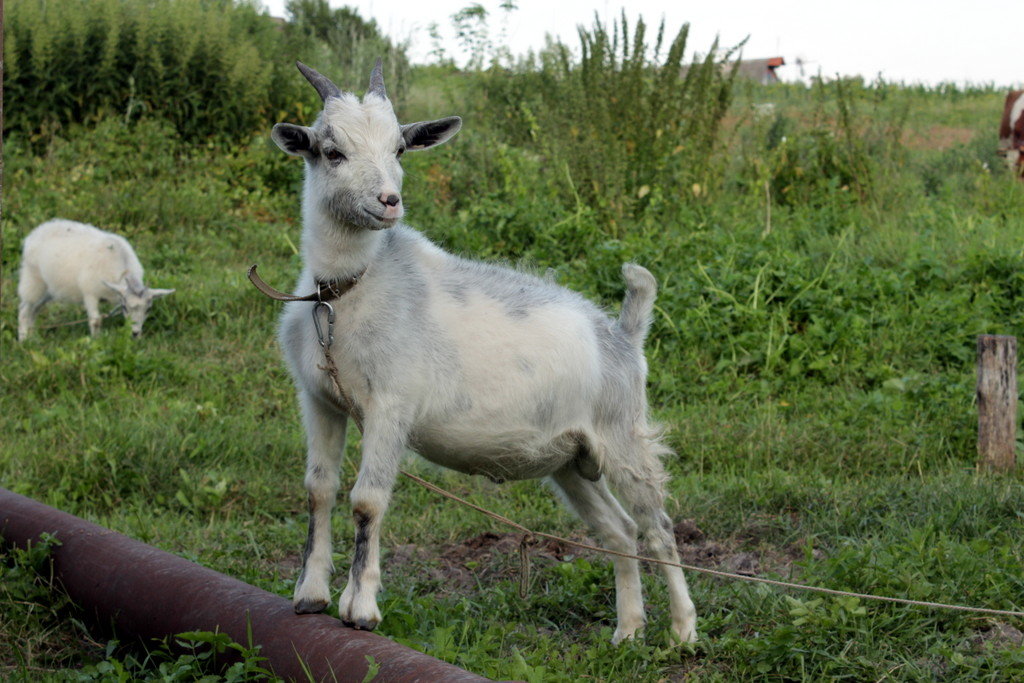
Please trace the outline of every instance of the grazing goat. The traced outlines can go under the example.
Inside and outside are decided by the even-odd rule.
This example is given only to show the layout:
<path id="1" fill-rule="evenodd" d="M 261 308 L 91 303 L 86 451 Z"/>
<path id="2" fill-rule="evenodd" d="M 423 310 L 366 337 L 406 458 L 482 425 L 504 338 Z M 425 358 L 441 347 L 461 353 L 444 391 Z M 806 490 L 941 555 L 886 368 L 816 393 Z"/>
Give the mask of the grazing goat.
<path id="1" fill-rule="evenodd" d="M 547 477 L 608 548 L 635 555 L 639 530 L 656 558 L 678 562 L 671 521 L 663 509 L 666 475 L 659 457 L 668 451 L 647 419 L 644 346 L 657 286 L 652 274 L 638 265 L 625 264 L 626 295 L 617 321 L 574 292 L 516 270 L 465 260 L 444 251 L 403 223 L 401 154 L 442 144 L 461 129 L 459 116 L 400 126 L 386 93 L 378 60 L 362 102 L 304 64 L 297 66 L 322 97 L 323 110 L 311 127 L 279 122 L 271 135 L 281 150 L 305 159 L 302 250 L 304 264 L 296 292 L 315 291 L 333 306 L 330 322 L 324 303 L 287 302 L 278 335 L 298 393 L 309 448 L 305 479 L 310 511 L 308 537 L 293 604 L 297 613 L 323 612 L 330 600 L 331 520 L 349 416 L 363 429 L 361 465 L 350 495 L 355 527 L 355 546 L 348 582 L 338 602 L 341 620 L 358 629 L 373 629 L 382 618 L 375 599 L 380 585 L 379 531 L 406 447 L 438 465 L 499 481 Z M 638 562 L 615 556 L 617 623 L 613 642 L 632 637 L 645 622 Z M 681 568 L 661 565 L 669 588 L 673 635 L 680 641 L 695 641 L 695 612 Z M 325 369 L 320 339 L 336 361 L 338 388 Z M 625 510 L 609 490 L 609 483 L 625 504 Z"/>
<path id="2" fill-rule="evenodd" d="M 18 341 L 24 341 L 31 333 L 39 308 L 52 299 L 83 303 L 87 313 L 90 332 L 93 337 L 99 333 L 102 318 L 99 311 L 99 302 L 103 300 L 120 303 L 132 324 L 133 336 L 141 336 L 143 324 L 154 299 L 174 293 L 174 289 L 149 289 L 143 283 L 143 269 L 133 249 L 124 238 L 89 225 L 69 220 L 55 219 L 39 225 L 24 240 L 18 290 L 20 299 Z"/>

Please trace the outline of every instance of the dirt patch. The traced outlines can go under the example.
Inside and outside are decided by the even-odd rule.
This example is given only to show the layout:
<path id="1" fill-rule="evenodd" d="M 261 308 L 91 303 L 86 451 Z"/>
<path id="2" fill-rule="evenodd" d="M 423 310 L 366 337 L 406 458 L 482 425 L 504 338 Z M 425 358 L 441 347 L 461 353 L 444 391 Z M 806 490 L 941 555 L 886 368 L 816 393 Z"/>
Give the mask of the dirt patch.
<path id="1" fill-rule="evenodd" d="M 441 559 L 453 572 L 458 568 L 474 570 L 474 574 L 483 578 L 497 577 L 504 578 L 515 578 L 519 576 L 521 564 L 520 547 L 524 542 L 521 534 L 486 532 L 461 543 L 445 546 L 441 553 Z M 567 544 L 547 539 L 531 537 L 524 541 L 531 563 L 552 564 L 571 560 L 588 552 Z M 593 544 L 593 540 L 579 534 L 572 534 L 569 539 L 577 542 Z M 476 574 L 476 570 L 482 570 L 482 574 Z"/>
<path id="2" fill-rule="evenodd" d="M 432 548 L 410 543 L 391 548 L 383 567 L 388 574 L 401 574 L 414 571 L 421 577 L 429 578 L 441 593 L 463 592 L 495 579 L 518 580 L 521 570 L 520 547 L 523 537 L 517 533 L 486 532 L 459 542 Z M 681 563 L 749 576 L 768 573 L 791 577 L 795 570 L 795 563 L 804 559 L 804 543 L 798 542 L 782 548 L 764 541 L 777 527 L 758 519 L 745 526 L 733 537 L 723 540 L 710 540 L 693 519 L 686 519 L 673 527 Z M 531 565 L 536 569 L 548 564 L 570 561 L 578 557 L 597 558 L 598 553 L 548 539 L 532 538 L 527 543 Z M 568 537 L 573 541 L 594 545 L 600 545 L 592 538 L 576 532 Z M 822 553 L 815 549 L 815 557 L 821 559 Z M 760 533 L 767 527 L 772 527 L 767 533 Z M 649 570 L 657 571 L 652 564 Z"/>
<path id="3" fill-rule="evenodd" d="M 805 542 L 799 540 L 784 546 L 776 545 L 771 541 L 780 533 L 781 520 L 767 517 L 755 516 L 749 519 L 731 537 L 721 540 L 709 539 L 691 518 L 675 524 L 674 530 L 681 562 L 688 565 L 748 576 L 768 574 L 792 578 L 796 570 L 795 564 L 805 559 Z M 819 549 L 813 549 L 812 559 L 824 559 L 824 553 Z"/>
<path id="4" fill-rule="evenodd" d="M 904 146 L 910 149 L 919 149 L 946 150 L 955 146 L 967 144 L 973 139 L 974 131 L 968 128 L 960 128 L 937 125 L 932 125 L 926 130 L 908 129 L 903 132 L 901 141 Z"/>
<path id="5" fill-rule="evenodd" d="M 501 534 L 486 532 L 461 543 L 445 546 L 442 554 L 443 558 L 453 562 L 485 562 L 491 559 L 497 554 L 506 555 L 512 552 L 518 552 L 523 540 L 521 535 L 509 533 Z M 563 561 L 579 555 L 582 550 L 568 544 L 548 539 L 529 538 L 525 542 L 531 557 L 538 557 L 559 561 Z M 585 538 L 577 537 L 569 539 L 583 543 L 593 542 Z"/>
<path id="6" fill-rule="evenodd" d="M 690 519 L 686 519 L 676 524 L 673 529 L 677 546 L 688 544 L 700 543 L 704 541 L 705 535 L 703 531 L 699 529 L 694 520 Z"/>
<path id="7" fill-rule="evenodd" d="M 994 621 L 985 628 L 976 632 L 966 639 L 962 648 L 976 652 L 983 652 L 987 650 L 1020 648 L 1024 643 L 1024 634 L 1017 628 L 1005 623 Z"/>
<path id="8" fill-rule="evenodd" d="M 399 545 L 392 549 L 384 566 L 387 574 L 400 573 L 413 570 L 435 582 L 441 593 L 460 592 L 476 587 L 479 582 L 487 582 L 496 579 L 517 579 L 520 573 L 521 561 L 520 556 L 521 534 L 486 532 L 457 543 L 443 545 L 435 549 L 414 544 Z M 533 565 L 568 561 L 588 553 L 567 544 L 546 539 L 532 538 L 526 542 L 530 560 Z M 574 533 L 569 539 L 583 543 L 593 543 L 593 539 Z"/>

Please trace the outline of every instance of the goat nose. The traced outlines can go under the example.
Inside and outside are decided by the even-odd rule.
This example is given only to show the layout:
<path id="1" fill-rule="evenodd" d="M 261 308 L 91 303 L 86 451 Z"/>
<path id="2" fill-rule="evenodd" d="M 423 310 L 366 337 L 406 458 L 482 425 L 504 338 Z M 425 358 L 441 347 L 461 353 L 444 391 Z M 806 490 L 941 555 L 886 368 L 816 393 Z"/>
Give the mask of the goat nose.
<path id="1" fill-rule="evenodd" d="M 399 204 L 401 200 L 399 195 L 394 193 L 386 194 L 382 193 L 378 198 L 381 203 L 389 207 L 393 207 Z"/>

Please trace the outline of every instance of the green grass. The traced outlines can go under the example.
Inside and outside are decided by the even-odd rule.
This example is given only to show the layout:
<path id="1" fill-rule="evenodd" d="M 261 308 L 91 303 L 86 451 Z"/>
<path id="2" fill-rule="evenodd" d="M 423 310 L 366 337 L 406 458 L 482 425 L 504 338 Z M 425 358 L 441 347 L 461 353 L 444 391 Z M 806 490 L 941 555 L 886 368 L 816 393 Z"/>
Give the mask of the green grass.
<path id="1" fill-rule="evenodd" d="M 881 132 L 942 126 L 965 130 L 965 140 L 941 149 L 878 145 L 866 156 L 873 180 L 864 199 L 837 183 L 805 180 L 830 164 L 845 162 L 813 119 L 830 111 L 817 92 L 788 87 L 738 92 L 727 140 L 715 157 L 724 173 L 704 197 L 649 206 L 610 229 L 535 149 L 504 143 L 483 118 L 469 121 L 462 137 L 431 155 L 409 155 L 406 186 L 411 222 L 451 250 L 481 259 L 525 261 L 614 310 L 622 297 L 619 263 L 636 259 L 660 278 L 657 318 L 648 346 L 652 411 L 670 430 L 671 514 L 702 531 L 683 548 L 688 559 L 716 568 L 745 558 L 767 575 L 845 590 L 1019 610 L 1024 587 L 1022 477 L 975 475 L 974 338 L 978 333 L 1024 334 L 1024 191 L 990 159 L 997 92 L 946 93 L 889 87 L 854 94 L 855 123 Z M 164 124 L 104 122 L 93 130 L 76 130 L 37 156 L 16 138 L 6 141 L 0 340 L 0 480 L 6 487 L 288 597 L 305 535 L 304 444 L 294 396 L 274 339 L 278 306 L 249 287 L 244 271 L 253 262 L 271 284 L 284 288 L 296 276 L 300 167 L 259 137 L 229 150 L 191 147 Z M 658 574 L 644 572 L 651 620 L 642 639 L 613 648 L 613 576 L 607 561 L 583 553 L 535 554 L 529 596 L 519 598 L 517 555 L 466 543 L 497 526 L 401 479 L 384 527 L 383 635 L 492 678 L 532 680 L 823 680 L 1010 680 L 1024 676 L 1024 649 L 994 634 L 990 617 L 788 592 L 689 574 L 702 640 L 694 647 L 667 647 L 667 599 Z M 43 330 L 27 344 L 16 344 L 16 282 L 21 238 L 36 224 L 53 216 L 83 220 L 127 235 L 147 269 L 147 284 L 178 289 L 155 306 L 142 339 L 135 342 L 115 318 L 94 341 L 83 325 Z M 1 675 L 23 680 L 115 677 L 119 667 L 135 678 L 165 678 L 178 660 L 157 648 L 147 656 L 108 646 L 67 617 L 66 604 L 29 570 L 42 559 L 4 556 L 5 593 L 0 642 Z M 580 536 L 580 526 L 539 482 L 495 484 L 438 470 L 410 456 L 409 469 L 539 531 Z M 751 101 L 775 100 L 804 156 L 785 156 L 769 147 L 770 125 L 746 116 Z M 409 88 L 413 102 L 432 92 L 452 106 L 424 116 L 457 113 L 473 85 L 430 87 L 439 75 L 427 69 Z M 343 495 L 335 524 L 339 592 L 353 545 Z M 792 184 L 803 201 L 773 200 L 768 231 L 763 179 Z M 342 472 L 343 492 L 355 481 L 359 435 L 352 433 Z M 84 317 L 75 307 L 50 305 L 39 320 L 42 325 Z M 204 661 L 180 662 L 184 679 L 206 672 Z M 692 189 L 665 186 L 662 196 Z"/>

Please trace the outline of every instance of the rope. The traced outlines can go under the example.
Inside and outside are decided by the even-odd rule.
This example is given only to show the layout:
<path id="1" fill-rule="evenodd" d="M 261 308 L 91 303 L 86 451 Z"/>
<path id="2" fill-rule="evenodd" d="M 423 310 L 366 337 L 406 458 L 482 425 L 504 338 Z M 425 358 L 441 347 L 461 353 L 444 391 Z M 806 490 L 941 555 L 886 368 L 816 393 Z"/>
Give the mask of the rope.
<path id="1" fill-rule="evenodd" d="M 520 547 L 524 553 L 526 539 L 532 536 L 544 538 L 586 550 L 641 561 L 676 567 L 692 572 L 707 574 L 720 578 L 767 584 L 778 587 L 848 597 L 887 602 L 938 609 L 944 609 L 1012 617 L 1024 617 L 1024 612 L 948 604 L 844 591 L 794 583 L 760 577 L 737 574 L 665 560 L 615 551 L 541 532 L 534 531 L 508 518 L 474 504 L 450 492 L 401 469 L 400 473 L 427 489 L 461 504 L 520 531 L 525 535 Z"/>
<path id="2" fill-rule="evenodd" d="M 88 322 L 88 318 L 81 319 L 65 322 L 51 324 L 43 326 L 38 326 L 38 329 L 43 330 L 75 325 Z M 118 306 L 118 307 L 106 313 L 101 315 L 101 320 L 104 320 L 122 312 L 123 314 L 123 306 Z"/>

